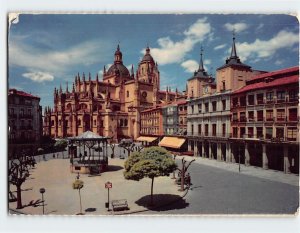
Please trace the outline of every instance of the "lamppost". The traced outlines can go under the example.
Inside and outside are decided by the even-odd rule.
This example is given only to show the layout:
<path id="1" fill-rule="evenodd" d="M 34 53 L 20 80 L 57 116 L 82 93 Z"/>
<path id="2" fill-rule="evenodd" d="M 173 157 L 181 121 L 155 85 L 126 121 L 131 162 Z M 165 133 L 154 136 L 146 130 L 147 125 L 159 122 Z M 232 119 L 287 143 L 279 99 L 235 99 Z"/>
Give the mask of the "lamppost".
<path id="1" fill-rule="evenodd" d="M 45 192 L 46 191 L 45 188 L 40 188 L 40 192 L 42 195 L 42 202 L 43 212 L 43 216 L 44 214 L 44 196 L 43 195 Z"/>

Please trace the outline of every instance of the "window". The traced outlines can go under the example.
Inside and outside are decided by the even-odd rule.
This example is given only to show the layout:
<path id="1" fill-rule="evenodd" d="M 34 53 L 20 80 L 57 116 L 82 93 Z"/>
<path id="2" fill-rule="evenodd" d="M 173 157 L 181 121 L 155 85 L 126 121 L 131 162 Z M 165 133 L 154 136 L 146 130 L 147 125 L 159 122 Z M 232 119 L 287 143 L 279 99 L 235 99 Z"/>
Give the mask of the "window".
<path id="1" fill-rule="evenodd" d="M 231 119 L 235 122 L 238 121 L 238 117 L 237 113 L 233 113 L 233 119 Z"/>
<path id="2" fill-rule="evenodd" d="M 226 90 L 225 81 L 224 79 L 222 82 L 222 91 L 225 91 Z"/>
<path id="3" fill-rule="evenodd" d="M 238 105 L 238 98 L 233 98 L 232 104 L 233 102 L 233 107 L 237 107 Z"/>
<path id="4" fill-rule="evenodd" d="M 202 131 L 201 126 L 201 124 L 198 124 L 198 135 L 201 135 Z"/>
<path id="5" fill-rule="evenodd" d="M 257 110 L 257 121 L 263 121 L 263 110 L 259 110 L 258 112 Z"/>
<path id="6" fill-rule="evenodd" d="M 195 113 L 194 112 L 194 105 L 191 105 L 191 114 Z"/>
<path id="7" fill-rule="evenodd" d="M 54 120 L 51 120 L 51 126 L 54 126 Z"/>
<path id="8" fill-rule="evenodd" d="M 240 112 L 240 122 L 246 122 L 246 113 L 244 112 Z"/>
<path id="9" fill-rule="evenodd" d="M 249 95 L 248 98 L 248 105 L 254 105 L 254 95 Z"/>
<path id="10" fill-rule="evenodd" d="M 96 126 L 96 120 L 94 120 L 94 126 Z"/>
<path id="11" fill-rule="evenodd" d="M 246 106 L 246 96 L 242 96 L 241 98 L 240 96 L 240 106 Z"/>
<path id="12" fill-rule="evenodd" d="M 249 111 L 248 114 L 248 120 L 250 121 L 254 121 L 254 111 Z"/>
<path id="13" fill-rule="evenodd" d="M 28 115 L 31 116 L 32 111 L 29 107 L 28 111 Z"/>
<path id="14" fill-rule="evenodd" d="M 292 141 L 296 141 L 297 137 L 297 135 L 298 131 L 296 127 L 288 127 L 287 130 L 287 140 Z"/>
<path id="15" fill-rule="evenodd" d="M 214 101 L 212 103 L 212 110 L 214 113 L 217 109 L 216 108 L 217 103 L 218 102 Z"/>
<path id="16" fill-rule="evenodd" d="M 198 113 L 201 113 L 202 111 L 202 104 L 198 104 Z"/>
<path id="17" fill-rule="evenodd" d="M 209 107 L 208 103 L 205 103 L 205 112 L 209 112 Z"/>
<path id="18" fill-rule="evenodd" d="M 222 109 L 223 111 L 226 110 L 226 100 L 222 100 Z"/>
<path id="19" fill-rule="evenodd" d="M 187 110 L 187 106 L 184 106 L 184 110 L 186 111 Z"/>
<path id="20" fill-rule="evenodd" d="M 257 100 L 257 104 L 263 104 L 264 103 L 263 98 L 264 98 L 264 94 L 262 92 L 261 94 L 257 94 L 256 96 Z"/>
<path id="21" fill-rule="evenodd" d="M 273 92 L 267 92 L 266 94 L 266 98 L 267 102 L 272 102 L 273 100 Z"/>
<path id="22" fill-rule="evenodd" d="M 263 127 L 258 127 L 256 128 L 257 132 L 257 138 L 263 138 Z"/>
<path id="23" fill-rule="evenodd" d="M 254 131 L 253 127 L 248 127 L 248 138 L 253 138 L 254 132 Z"/>
<path id="24" fill-rule="evenodd" d="M 233 137 L 236 138 L 238 137 L 238 128 L 237 127 L 233 127 Z"/>
<path id="25" fill-rule="evenodd" d="M 277 109 L 277 121 L 285 121 L 285 109 Z"/>
<path id="26" fill-rule="evenodd" d="M 68 127 L 68 120 L 65 121 L 65 126 Z"/>
<path id="27" fill-rule="evenodd" d="M 266 121 L 273 121 L 273 110 L 266 110 Z"/>
<path id="28" fill-rule="evenodd" d="M 192 123 L 191 128 L 191 135 L 194 135 L 194 125 Z"/>
<path id="29" fill-rule="evenodd" d="M 216 124 L 212 124 L 212 136 L 216 136 Z"/>
<path id="30" fill-rule="evenodd" d="M 123 119 L 120 119 L 120 127 L 124 126 L 123 125 Z"/>
<path id="31" fill-rule="evenodd" d="M 297 108 L 291 108 L 293 109 L 289 109 L 289 121 L 297 121 Z"/>
<path id="32" fill-rule="evenodd" d="M 273 136 L 273 128 L 269 127 L 266 127 L 266 139 L 271 139 Z"/>
<path id="33" fill-rule="evenodd" d="M 284 136 L 284 128 L 276 128 L 276 138 L 278 139 L 282 139 Z"/>
<path id="34" fill-rule="evenodd" d="M 240 138 L 243 138 L 245 134 L 245 127 L 241 127 L 240 130 Z"/>
<path id="35" fill-rule="evenodd" d="M 127 127 L 128 125 L 128 120 L 126 118 L 124 121 L 124 126 Z"/>
<path id="36" fill-rule="evenodd" d="M 20 109 L 20 115 L 23 116 L 24 114 L 24 109 L 22 109 L 24 108 Z"/>
<path id="37" fill-rule="evenodd" d="M 61 120 L 59 120 L 59 126 L 61 126 Z"/>
<path id="38" fill-rule="evenodd" d="M 81 120 L 78 120 L 78 126 L 81 126 Z"/>
<path id="39" fill-rule="evenodd" d="M 285 91 L 277 91 L 277 102 L 284 102 L 285 98 Z"/>
<path id="40" fill-rule="evenodd" d="M 225 137 L 226 133 L 226 125 L 224 122 L 222 125 L 222 136 Z"/>
<path id="41" fill-rule="evenodd" d="M 205 136 L 208 136 L 208 124 L 205 124 Z"/>
<path id="42" fill-rule="evenodd" d="M 290 90 L 289 93 L 289 101 L 293 101 L 298 100 L 298 89 L 293 89 L 295 90 Z"/>

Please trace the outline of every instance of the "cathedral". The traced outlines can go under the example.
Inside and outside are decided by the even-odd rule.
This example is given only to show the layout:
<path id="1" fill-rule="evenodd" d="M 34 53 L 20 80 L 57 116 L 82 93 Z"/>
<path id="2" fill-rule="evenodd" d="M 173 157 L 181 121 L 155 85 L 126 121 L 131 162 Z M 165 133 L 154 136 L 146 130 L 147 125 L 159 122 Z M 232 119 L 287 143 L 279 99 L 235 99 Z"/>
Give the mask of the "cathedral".
<path id="1" fill-rule="evenodd" d="M 90 74 L 86 77 L 84 72 L 81 77 L 78 73 L 72 85 L 72 90 L 68 90 L 68 84 L 65 91 L 63 91 L 61 85 L 59 89 L 54 88 L 54 108 L 46 107 L 44 113 L 44 134 L 56 138 L 76 136 L 88 130 L 103 136 L 110 137 L 114 140 L 125 138 L 130 138 L 135 139 L 139 136 L 140 130 L 140 115 L 141 111 L 163 104 L 167 104 L 180 99 L 185 98 L 185 93 L 181 93 L 176 90 L 172 92 L 168 87 L 164 91 L 160 89 L 160 73 L 157 65 L 150 53 L 150 48 L 147 47 L 144 55 L 138 66 L 136 73 L 132 65 L 131 72 L 124 66 L 122 53 L 118 44 L 114 57 L 114 62 L 107 70 L 104 65 L 102 81 L 97 75 L 93 81 Z"/>

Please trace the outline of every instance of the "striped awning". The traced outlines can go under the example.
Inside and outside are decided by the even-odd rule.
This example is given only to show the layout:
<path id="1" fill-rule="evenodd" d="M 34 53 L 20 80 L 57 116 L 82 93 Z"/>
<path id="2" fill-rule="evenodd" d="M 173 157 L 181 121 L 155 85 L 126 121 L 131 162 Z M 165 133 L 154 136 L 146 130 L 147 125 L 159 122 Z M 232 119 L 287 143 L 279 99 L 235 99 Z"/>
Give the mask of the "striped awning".
<path id="1" fill-rule="evenodd" d="M 172 137 L 164 137 L 159 143 L 158 145 L 160 146 L 173 148 L 177 149 L 181 147 L 184 144 L 185 140 L 184 138 Z"/>
<path id="2" fill-rule="evenodd" d="M 152 137 L 143 136 L 139 137 L 135 140 L 139 141 L 148 142 L 152 142 L 156 140 L 158 138 L 156 137 Z"/>

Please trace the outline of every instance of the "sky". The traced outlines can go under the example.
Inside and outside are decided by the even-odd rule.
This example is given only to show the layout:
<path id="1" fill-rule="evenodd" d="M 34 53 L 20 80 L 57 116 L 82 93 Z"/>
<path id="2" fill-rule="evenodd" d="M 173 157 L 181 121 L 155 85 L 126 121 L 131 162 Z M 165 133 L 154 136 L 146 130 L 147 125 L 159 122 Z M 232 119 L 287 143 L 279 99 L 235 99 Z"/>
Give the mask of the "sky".
<path id="1" fill-rule="evenodd" d="M 217 68 L 222 66 L 230 53 L 232 42 L 232 32 L 235 31 L 237 53 L 242 62 L 257 70 L 271 71 L 299 65 L 299 24 L 296 18 L 288 15 L 230 14 L 226 15 L 216 14 L 158 14 L 154 15 L 148 14 L 141 15 L 136 14 L 22 14 L 11 24 L 8 34 L 8 80 L 9 88 L 15 88 L 39 96 L 43 107 L 48 106 L 53 106 L 53 90 L 61 85 L 65 91 L 67 81 L 71 91 L 75 75 L 85 73 L 86 77 L 91 73 L 92 80 L 95 80 L 97 72 L 102 78 L 103 67 L 109 68 L 114 59 L 114 53 L 119 43 L 123 56 L 123 64 L 129 68 L 133 64 L 135 70 L 145 51 L 145 47 L 149 45 L 151 55 L 158 64 L 161 78 L 161 89 L 165 89 L 168 85 L 173 91 L 177 87 L 180 92 L 185 89 L 187 79 L 191 77 L 199 65 L 201 46 L 203 50 L 203 58 L 206 71 L 214 76 Z"/>

